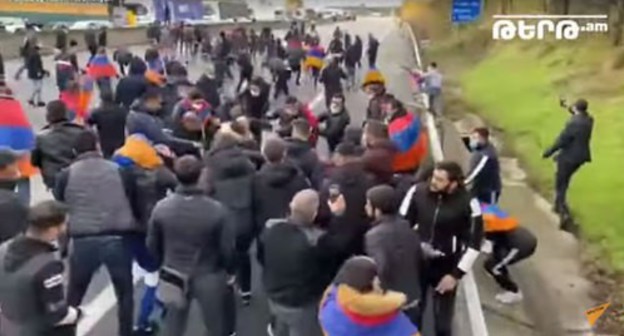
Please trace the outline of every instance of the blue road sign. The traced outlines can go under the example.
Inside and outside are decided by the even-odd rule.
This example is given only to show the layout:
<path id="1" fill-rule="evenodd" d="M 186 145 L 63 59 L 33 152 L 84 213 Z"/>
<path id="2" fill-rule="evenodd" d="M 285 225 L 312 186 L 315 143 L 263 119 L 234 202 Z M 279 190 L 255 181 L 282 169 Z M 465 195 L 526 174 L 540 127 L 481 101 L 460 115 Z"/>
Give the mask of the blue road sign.
<path id="1" fill-rule="evenodd" d="M 468 23 L 473 22 L 477 20 L 481 14 L 482 10 L 482 0 L 453 0 L 452 17 L 452 23 Z"/>

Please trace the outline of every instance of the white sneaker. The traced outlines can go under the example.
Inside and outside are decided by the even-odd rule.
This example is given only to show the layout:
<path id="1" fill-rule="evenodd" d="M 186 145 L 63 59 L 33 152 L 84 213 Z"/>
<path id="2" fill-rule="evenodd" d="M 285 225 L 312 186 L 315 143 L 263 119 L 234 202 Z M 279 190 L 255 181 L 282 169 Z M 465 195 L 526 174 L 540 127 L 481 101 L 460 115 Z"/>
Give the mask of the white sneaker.
<path id="1" fill-rule="evenodd" d="M 495 296 L 495 299 L 501 303 L 511 305 L 511 304 L 515 304 L 521 302 L 523 299 L 523 294 L 520 292 L 515 293 L 510 291 L 507 291 L 500 293 Z"/>
<path id="2" fill-rule="evenodd" d="M 269 323 L 267 326 L 267 335 L 270 336 L 274 336 L 273 328 L 271 324 Z"/>

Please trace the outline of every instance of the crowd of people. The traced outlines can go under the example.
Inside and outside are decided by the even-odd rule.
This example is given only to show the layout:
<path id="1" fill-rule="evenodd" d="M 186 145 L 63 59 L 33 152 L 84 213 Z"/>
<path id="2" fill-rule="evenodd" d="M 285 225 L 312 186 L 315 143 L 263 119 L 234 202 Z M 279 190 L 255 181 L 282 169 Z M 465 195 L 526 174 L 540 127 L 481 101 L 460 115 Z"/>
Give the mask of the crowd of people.
<path id="1" fill-rule="evenodd" d="M 337 28 L 326 50 L 315 28 L 294 24 L 281 42 L 268 28 L 257 35 L 241 28 L 213 39 L 189 26 L 152 27 L 147 31 L 154 44 L 142 57 L 118 49 L 120 76 L 102 44 L 96 45 L 85 68 L 78 67 L 74 53 L 60 45 L 56 58 L 59 99 L 45 103 L 47 126 L 34 135 L 19 103 L 2 80 L 0 106 L 13 115 L 11 127 L 18 129 L 0 149 L 0 302 L 3 328 L 8 324 L 16 335 L 75 335 L 76 326 L 84 314 L 80 305 L 98 268 L 106 267 L 117 297 L 118 335 L 185 335 L 191 302 L 198 302 L 205 327 L 212 335 L 235 336 L 237 315 L 255 300 L 252 278 L 252 252 L 255 248 L 271 316 L 266 332 L 270 335 L 350 336 L 365 335 L 418 336 L 427 304 L 435 308 L 435 336 L 451 335 L 457 284 L 478 259 L 484 237 L 493 242 L 493 253 L 484 266 L 506 292 L 499 299 L 510 304 L 522 298 L 506 267 L 533 254 L 536 238 L 495 205 L 500 192 L 499 167 L 485 129 L 475 130 L 473 172 L 466 180 L 460 164 L 450 161 L 427 164 L 428 138 L 419 118 L 386 89 L 385 79 L 375 65 L 379 43 L 371 34 L 361 87 L 369 97 L 364 125 L 353 125 L 346 107 L 346 89 L 354 89 L 356 68 L 362 67 L 363 41 Z M 301 74 L 324 86 L 326 112 L 316 116 L 308 104 L 288 94 L 288 80 L 299 84 Z M 37 168 L 54 199 L 30 205 L 30 196 L 18 192 Z M 193 84 L 180 55 L 204 55 L 207 71 Z M 135 262 L 146 272 L 137 315 L 132 269 Z M 224 97 L 224 89 L 233 68 L 240 71 L 235 97 Z M 319 137 L 326 138 L 332 157 L 324 161 L 315 150 Z M 95 83 L 99 89 L 100 105 L 93 110 L 88 103 Z M 272 81 L 258 75 L 257 63 L 271 71 Z M 275 99 L 283 92 L 287 96 L 281 106 L 270 96 L 272 85 Z M 121 77 L 113 91 L 114 77 Z"/>

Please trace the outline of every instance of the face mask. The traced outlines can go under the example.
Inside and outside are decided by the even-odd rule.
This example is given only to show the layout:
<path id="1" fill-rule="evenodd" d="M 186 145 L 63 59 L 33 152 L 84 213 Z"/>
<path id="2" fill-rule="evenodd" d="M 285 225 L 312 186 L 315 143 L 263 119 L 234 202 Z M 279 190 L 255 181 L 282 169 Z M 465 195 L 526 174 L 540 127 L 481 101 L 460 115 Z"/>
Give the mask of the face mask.
<path id="1" fill-rule="evenodd" d="M 469 141 L 469 147 L 474 150 L 478 148 L 480 144 L 478 140 L 474 139 L 471 138 Z"/>
<path id="2" fill-rule="evenodd" d="M 250 90 L 250 94 L 254 97 L 258 97 L 260 95 L 260 91 L 258 90 Z"/>
<path id="3" fill-rule="evenodd" d="M 341 112 L 342 110 L 342 106 L 337 104 L 332 104 L 330 107 L 330 111 L 335 114 Z"/>

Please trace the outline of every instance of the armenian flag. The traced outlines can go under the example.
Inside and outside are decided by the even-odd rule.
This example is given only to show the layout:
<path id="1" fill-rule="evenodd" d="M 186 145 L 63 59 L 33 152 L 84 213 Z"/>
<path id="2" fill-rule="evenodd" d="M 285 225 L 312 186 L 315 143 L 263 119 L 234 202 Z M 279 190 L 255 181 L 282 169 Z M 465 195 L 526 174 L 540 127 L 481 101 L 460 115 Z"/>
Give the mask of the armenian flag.
<path id="1" fill-rule="evenodd" d="M 306 58 L 304 64 L 307 69 L 313 68 L 320 69 L 324 66 L 325 50 L 320 46 L 314 46 L 309 48 L 306 54 Z"/>
<path id="2" fill-rule="evenodd" d="M 413 114 L 408 112 L 406 115 L 395 119 L 388 126 L 390 137 L 397 149 L 394 159 L 393 166 L 395 172 L 407 172 L 415 170 L 425 158 L 428 150 L 428 138 L 418 117 Z"/>
<path id="3" fill-rule="evenodd" d="M 78 123 L 82 123 L 86 117 L 89 109 L 94 87 L 94 80 L 88 76 L 80 76 L 78 80 L 79 82 L 79 88 L 77 91 L 67 90 L 60 93 L 60 100 L 64 102 L 69 112 L 69 119 Z"/>
<path id="4" fill-rule="evenodd" d="M 144 136 L 140 134 L 133 134 L 126 138 L 124 145 L 119 149 L 116 152 L 113 157 L 113 161 L 122 167 L 126 167 L 137 166 L 146 169 L 154 169 L 163 165 L 163 162 L 158 153 L 149 140 Z"/>
<path id="5" fill-rule="evenodd" d="M 19 152 L 29 152 L 34 148 L 35 136 L 30 123 L 26 115 L 20 102 L 12 98 L 6 97 L 2 97 L 0 100 L 0 127 L 0 147 L 6 147 Z M 20 171 L 23 177 L 30 177 L 36 174 L 37 170 L 30 164 L 30 159 L 29 155 L 25 155 L 18 163 Z"/>
<path id="6" fill-rule="evenodd" d="M 508 215 L 506 212 L 501 209 L 497 205 L 493 204 L 482 203 L 481 206 L 483 218 L 485 226 L 485 231 L 489 233 L 494 232 L 504 232 L 511 231 L 517 228 L 519 223 L 517 219 Z"/>
<path id="7" fill-rule="evenodd" d="M 404 294 L 389 291 L 385 293 L 360 293 L 345 284 L 331 287 L 322 301 L 319 319 L 325 335 L 330 336 L 357 336 L 380 335 L 405 336 L 419 336 L 418 330 L 402 312 L 400 307 L 405 303 L 406 299 Z"/>
<path id="8" fill-rule="evenodd" d="M 160 74 L 164 74 L 165 72 L 165 66 L 164 68 L 165 61 L 160 58 L 156 58 L 158 59 L 151 60 L 147 62 L 148 69 Z"/>
<path id="9" fill-rule="evenodd" d="M 147 81 L 151 84 L 158 86 L 161 86 L 165 84 L 165 77 L 159 72 L 153 69 L 150 69 L 145 72 L 145 77 Z"/>
<path id="10" fill-rule="evenodd" d="M 92 78 L 96 80 L 102 78 L 109 78 L 117 76 L 117 71 L 113 65 L 110 61 L 107 55 L 98 54 L 92 58 L 87 67 L 87 72 Z"/>

